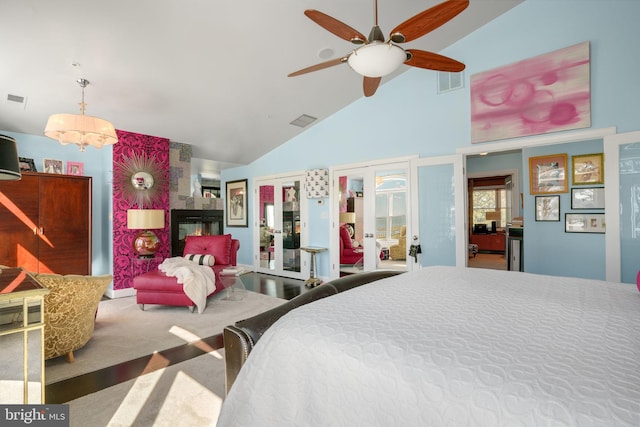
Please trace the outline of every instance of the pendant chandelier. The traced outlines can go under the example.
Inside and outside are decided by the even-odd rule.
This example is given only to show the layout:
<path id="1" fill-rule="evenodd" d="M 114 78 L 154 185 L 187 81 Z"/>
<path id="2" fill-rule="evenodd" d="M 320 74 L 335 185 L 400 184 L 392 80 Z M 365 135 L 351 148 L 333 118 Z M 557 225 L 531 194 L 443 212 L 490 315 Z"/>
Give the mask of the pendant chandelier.
<path id="1" fill-rule="evenodd" d="M 49 117 L 44 133 L 48 137 L 57 140 L 63 145 L 72 144 L 78 145 L 80 151 L 84 151 L 87 146 L 93 146 L 97 148 L 101 148 L 105 145 L 112 145 L 118 142 L 114 127 L 110 122 L 99 118 L 85 115 L 84 89 L 89 84 L 88 80 L 83 78 L 76 80 L 82 89 L 82 99 L 80 103 L 80 108 L 81 114 L 54 114 Z"/>

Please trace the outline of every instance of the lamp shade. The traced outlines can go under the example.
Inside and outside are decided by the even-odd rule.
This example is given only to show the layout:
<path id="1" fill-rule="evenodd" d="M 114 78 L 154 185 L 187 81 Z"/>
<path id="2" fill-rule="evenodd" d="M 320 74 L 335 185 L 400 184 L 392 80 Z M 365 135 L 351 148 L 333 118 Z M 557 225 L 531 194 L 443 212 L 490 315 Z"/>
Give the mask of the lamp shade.
<path id="1" fill-rule="evenodd" d="M 499 211 L 489 211 L 485 212 L 485 219 L 491 221 L 496 221 L 501 219 L 501 216 Z"/>
<path id="2" fill-rule="evenodd" d="M 354 224 L 356 221 L 356 216 L 354 212 L 341 212 L 339 215 L 340 222 L 343 223 Z"/>
<path id="3" fill-rule="evenodd" d="M 165 225 L 164 221 L 165 217 L 165 212 L 161 209 L 131 209 L 127 211 L 127 229 L 139 229 L 143 230 L 156 229 L 162 229 Z"/>
<path id="4" fill-rule="evenodd" d="M 374 41 L 355 50 L 349 57 L 347 62 L 354 71 L 363 76 L 370 77 L 381 77 L 389 74 L 396 70 L 399 66 L 407 60 L 407 54 L 402 48 L 390 43 L 378 42 Z"/>
<path id="5" fill-rule="evenodd" d="M 16 143 L 15 139 L 4 135 L 0 135 L 0 180 L 20 180 L 21 176 L 17 151 Z"/>
<path id="6" fill-rule="evenodd" d="M 112 145 L 118 142 L 117 136 L 113 125 L 108 121 L 95 117 L 83 115 L 69 114 L 55 114 L 50 116 L 45 128 L 44 133 L 47 137 L 57 140 L 63 145 L 72 144 L 77 144 L 82 152 L 87 145 L 101 148 L 105 145 Z"/>

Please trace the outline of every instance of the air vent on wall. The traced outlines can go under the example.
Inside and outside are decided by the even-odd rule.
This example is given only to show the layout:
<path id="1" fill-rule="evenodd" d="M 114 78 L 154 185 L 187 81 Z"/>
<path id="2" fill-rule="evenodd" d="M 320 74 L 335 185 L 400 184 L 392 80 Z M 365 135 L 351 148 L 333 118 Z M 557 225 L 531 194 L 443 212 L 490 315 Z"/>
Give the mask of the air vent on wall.
<path id="1" fill-rule="evenodd" d="M 290 123 L 290 124 L 301 127 L 305 127 L 316 120 L 317 120 L 317 118 L 304 114 L 299 117 Z"/>
<path id="2" fill-rule="evenodd" d="M 464 77 L 464 72 L 438 72 L 438 94 L 447 92 L 459 89 L 463 87 Z"/>

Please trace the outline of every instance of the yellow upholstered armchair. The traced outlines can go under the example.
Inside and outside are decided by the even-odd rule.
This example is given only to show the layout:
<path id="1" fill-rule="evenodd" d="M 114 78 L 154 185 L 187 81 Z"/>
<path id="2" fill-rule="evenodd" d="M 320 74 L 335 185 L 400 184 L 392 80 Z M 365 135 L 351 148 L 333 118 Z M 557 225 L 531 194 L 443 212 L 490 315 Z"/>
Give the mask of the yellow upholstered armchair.
<path id="1" fill-rule="evenodd" d="M 392 235 L 392 239 L 393 238 L 398 240 L 398 244 L 390 246 L 389 251 L 389 255 L 392 260 L 405 260 L 407 255 L 406 244 L 406 226 L 402 226 L 400 229 L 400 232 L 398 236 Z"/>
<path id="2" fill-rule="evenodd" d="M 37 281 L 50 290 L 49 294 L 45 297 L 45 310 L 44 314 L 45 330 L 45 359 L 49 359 L 64 355 L 69 363 L 74 361 L 73 351 L 80 349 L 90 340 L 93 334 L 95 322 L 95 317 L 99 302 L 112 280 L 112 275 L 96 276 L 46 274 L 33 274 Z"/>

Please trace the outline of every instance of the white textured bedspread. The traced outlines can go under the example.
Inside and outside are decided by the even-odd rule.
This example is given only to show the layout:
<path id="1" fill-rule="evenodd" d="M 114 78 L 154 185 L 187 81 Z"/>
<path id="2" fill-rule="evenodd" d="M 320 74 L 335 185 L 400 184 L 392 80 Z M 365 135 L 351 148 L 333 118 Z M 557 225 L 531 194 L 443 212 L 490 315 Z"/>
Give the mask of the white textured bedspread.
<path id="1" fill-rule="evenodd" d="M 448 267 L 432 267 L 372 283 L 301 307 L 284 316 L 264 334 L 241 371 L 222 408 L 218 426 L 386 426 L 640 426 L 640 292 L 632 285 L 504 271 Z"/>
<path id="2" fill-rule="evenodd" d="M 198 313 L 202 313 L 206 307 L 207 300 L 207 296 L 213 292 L 216 288 L 215 280 L 215 274 L 211 267 L 199 265 L 182 257 L 172 257 L 164 260 L 158 267 L 160 271 L 164 272 L 167 276 L 176 277 L 178 283 L 183 285 L 183 290 L 186 296 L 193 301 L 197 308 Z"/>

